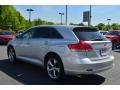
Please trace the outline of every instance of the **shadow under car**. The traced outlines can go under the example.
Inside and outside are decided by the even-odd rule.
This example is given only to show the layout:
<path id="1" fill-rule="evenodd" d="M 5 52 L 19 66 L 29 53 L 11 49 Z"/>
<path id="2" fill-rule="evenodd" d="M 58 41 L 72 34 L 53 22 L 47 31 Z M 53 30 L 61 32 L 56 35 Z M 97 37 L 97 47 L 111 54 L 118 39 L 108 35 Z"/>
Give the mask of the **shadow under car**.
<path id="1" fill-rule="evenodd" d="M 90 75 L 85 75 L 85 77 L 68 76 L 64 76 L 63 79 L 64 80 L 58 81 L 60 82 L 51 81 L 48 77 L 44 69 L 40 68 L 41 67 L 36 66 L 20 61 L 15 64 L 11 64 L 8 60 L 9 59 L 4 59 L 6 60 L 0 60 L 0 70 L 6 74 L 10 77 L 14 79 L 23 84 L 30 85 L 97 85 L 102 84 L 105 80 L 105 78 L 101 76 L 96 74 Z"/>

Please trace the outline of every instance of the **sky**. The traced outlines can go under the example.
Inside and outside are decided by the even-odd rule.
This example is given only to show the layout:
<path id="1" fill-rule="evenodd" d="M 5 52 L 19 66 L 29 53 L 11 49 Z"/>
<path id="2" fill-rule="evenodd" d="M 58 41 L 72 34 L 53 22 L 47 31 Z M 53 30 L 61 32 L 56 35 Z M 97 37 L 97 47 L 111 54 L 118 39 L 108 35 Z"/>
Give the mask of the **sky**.
<path id="1" fill-rule="evenodd" d="M 65 11 L 66 6 L 64 5 L 14 5 L 15 8 L 21 13 L 24 18 L 25 16 L 25 19 L 28 19 L 29 17 L 28 12 L 25 10 L 28 8 L 32 8 L 34 10 L 31 15 L 31 19 L 33 20 L 39 18 L 43 20 L 51 21 L 55 23 L 60 23 L 61 19 L 61 15 L 60 17 L 59 12 L 65 13 Z M 92 5 L 91 12 L 92 17 L 91 22 L 92 25 L 96 25 L 100 23 L 108 24 L 108 23 L 107 19 L 111 19 L 110 24 L 115 23 L 119 23 L 120 25 L 120 5 Z M 73 23 L 77 24 L 82 22 L 85 24 L 86 24 L 88 23 L 83 22 L 83 14 L 84 11 L 88 11 L 89 9 L 89 5 L 68 5 L 68 23 L 72 22 Z M 63 24 L 65 21 L 65 14 L 63 16 Z"/>

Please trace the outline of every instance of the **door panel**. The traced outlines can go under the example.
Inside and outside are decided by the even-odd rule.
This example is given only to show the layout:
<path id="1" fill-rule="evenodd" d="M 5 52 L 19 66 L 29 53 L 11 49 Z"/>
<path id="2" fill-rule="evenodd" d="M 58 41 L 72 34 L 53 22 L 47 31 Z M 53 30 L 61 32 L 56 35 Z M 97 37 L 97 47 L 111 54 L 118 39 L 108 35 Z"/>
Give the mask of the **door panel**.
<path id="1" fill-rule="evenodd" d="M 26 31 L 26 32 L 19 36 L 18 37 L 16 41 L 16 45 L 15 46 L 17 53 L 18 56 L 22 56 L 25 57 L 29 56 L 28 50 L 29 50 L 30 45 L 29 41 L 32 37 L 33 33 L 33 29 L 30 29 Z"/>
<path id="2" fill-rule="evenodd" d="M 29 54 L 29 57 L 41 60 L 43 60 L 43 58 L 48 49 L 48 46 L 47 41 L 48 43 L 47 39 L 32 39 L 28 42 L 30 42 L 30 45 L 28 50 L 27 50 Z"/>

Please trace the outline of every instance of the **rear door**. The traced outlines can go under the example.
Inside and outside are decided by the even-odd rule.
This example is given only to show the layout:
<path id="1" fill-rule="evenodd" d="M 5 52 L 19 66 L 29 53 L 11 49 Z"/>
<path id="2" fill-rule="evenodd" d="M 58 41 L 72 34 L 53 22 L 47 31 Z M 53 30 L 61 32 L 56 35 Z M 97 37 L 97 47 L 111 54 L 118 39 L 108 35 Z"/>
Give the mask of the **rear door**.
<path id="1" fill-rule="evenodd" d="M 101 34 L 97 29 L 88 27 L 84 28 L 86 27 L 81 27 L 83 28 L 74 28 L 73 31 L 80 41 L 81 40 L 82 40 L 88 43 L 92 46 L 93 50 L 91 51 L 86 51 L 86 53 L 87 57 L 93 59 L 91 60 L 96 60 L 96 57 L 98 61 L 98 58 L 101 59 L 109 56 L 111 52 L 111 46 L 112 46 L 110 41 Z"/>
<path id="2" fill-rule="evenodd" d="M 58 33 L 56 29 L 52 27 L 37 27 L 36 29 L 35 27 L 35 31 L 34 34 L 32 38 L 32 41 L 30 41 L 31 46 L 31 50 L 32 52 L 31 53 L 34 59 L 35 58 L 41 60 L 42 60 L 42 63 L 44 58 L 44 57 L 48 51 L 50 46 L 50 44 L 53 40 L 54 43 L 55 39 L 57 41 L 56 39 L 59 39 L 63 37 Z"/>
<path id="3" fill-rule="evenodd" d="M 48 49 L 48 37 L 47 39 L 48 35 L 48 34 L 45 27 L 37 27 L 33 29 L 35 30 L 33 31 L 35 31 L 32 38 L 29 42 L 31 46 L 29 50 L 30 52 L 31 50 L 31 55 L 30 56 L 35 59 L 40 60 L 40 62 L 43 62 L 43 58 Z"/>

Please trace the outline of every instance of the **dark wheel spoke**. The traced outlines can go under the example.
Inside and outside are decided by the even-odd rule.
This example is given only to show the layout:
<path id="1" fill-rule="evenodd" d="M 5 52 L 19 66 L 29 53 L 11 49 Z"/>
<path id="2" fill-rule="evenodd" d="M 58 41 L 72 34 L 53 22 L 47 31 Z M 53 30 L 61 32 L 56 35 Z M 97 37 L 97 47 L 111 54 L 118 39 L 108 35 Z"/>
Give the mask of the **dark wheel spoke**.
<path id="1" fill-rule="evenodd" d="M 8 53 L 8 57 L 11 63 L 12 62 L 13 64 L 13 61 L 14 63 L 16 58 L 15 53 L 13 48 L 9 48 Z"/>
<path id="2" fill-rule="evenodd" d="M 57 71 L 53 70 L 53 76 L 56 78 L 57 77 L 56 72 Z"/>
<path id="3" fill-rule="evenodd" d="M 59 73 L 60 72 L 60 68 L 55 68 L 55 70 Z"/>
<path id="4" fill-rule="evenodd" d="M 49 58 L 48 62 L 47 63 L 47 71 L 50 78 L 56 80 L 54 79 L 58 79 L 60 77 L 61 73 L 60 65 L 57 59 L 53 58 Z"/>

